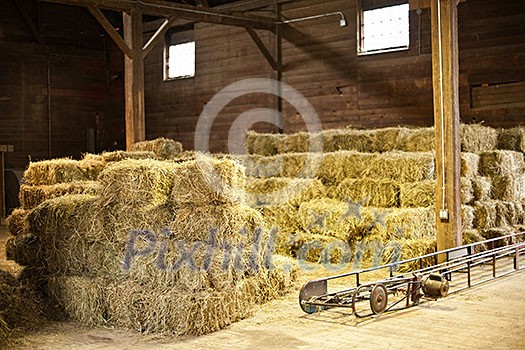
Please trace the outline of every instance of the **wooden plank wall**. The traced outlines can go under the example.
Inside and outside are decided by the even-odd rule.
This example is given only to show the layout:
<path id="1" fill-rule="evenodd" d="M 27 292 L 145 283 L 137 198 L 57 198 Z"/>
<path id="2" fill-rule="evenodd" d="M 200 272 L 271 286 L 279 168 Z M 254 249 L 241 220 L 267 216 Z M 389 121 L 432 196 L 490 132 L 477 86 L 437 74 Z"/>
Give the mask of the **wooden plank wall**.
<path id="1" fill-rule="evenodd" d="M 113 148 L 115 141 L 121 142 L 125 139 L 119 136 L 123 127 L 122 88 L 112 89 L 109 60 L 112 48 L 107 42 L 99 25 L 84 8 L 56 5 L 31 1 L 21 1 L 32 17 L 41 34 L 43 44 L 36 43 L 11 0 L 1 0 L 0 5 L 0 83 L 0 143 L 15 145 L 15 152 L 6 154 L 6 167 L 23 168 L 28 164 L 28 159 L 37 160 L 63 156 L 80 157 L 82 153 L 92 150 L 88 135 L 92 131 L 96 136 L 94 151 Z M 122 125 L 117 128 L 111 127 L 115 120 Z"/>
<path id="2" fill-rule="evenodd" d="M 410 1 L 410 49 L 405 51 L 363 56 L 357 56 L 357 10 L 355 1 L 338 0 L 329 2 L 318 0 L 301 0 L 281 3 L 283 19 L 288 19 L 339 11 L 345 14 L 349 26 L 341 27 L 337 16 L 291 24 L 289 29 L 283 31 L 282 51 L 283 63 L 282 79 L 302 93 L 315 108 L 322 121 L 322 128 L 337 128 L 349 125 L 370 128 L 404 125 L 431 126 L 433 122 L 430 31 L 430 14 L 427 1 L 421 1 L 421 16 L 417 12 L 418 1 Z M 200 24 L 196 26 L 197 56 L 197 71 L 194 79 L 162 82 L 162 47 L 157 47 L 146 60 L 146 103 L 147 137 L 168 136 L 183 141 L 185 148 L 192 148 L 196 121 L 203 108 L 216 92 L 237 80 L 254 77 L 276 77 L 244 30 L 213 25 Z M 525 81 L 525 2 L 518 0 L 468 0 L 459 4 L 460 77 L 461 113 L 463 123 L 482 122 L 496 127 L 516 125 L 525 121 L 525 106 L 516 103 L 472 108 L 472 87 L 477 85 Z M 213 151 L 226 151 L 226 141 L 229 126 L 240 113 L 256 107 L 275 108 L 276 100 L 270 97 L 249 95 L 230 104 L 214 125 L 211 146 Z M 285 102 L 283 107 L 285 133 L 305 129 L 305 124 L 295 108 Z M 266 34 L 264 38 L 269 46 L 275 48 L 275 36 Z M 266 124 L 257 124 L 257 130 L 274 130 Z"/>

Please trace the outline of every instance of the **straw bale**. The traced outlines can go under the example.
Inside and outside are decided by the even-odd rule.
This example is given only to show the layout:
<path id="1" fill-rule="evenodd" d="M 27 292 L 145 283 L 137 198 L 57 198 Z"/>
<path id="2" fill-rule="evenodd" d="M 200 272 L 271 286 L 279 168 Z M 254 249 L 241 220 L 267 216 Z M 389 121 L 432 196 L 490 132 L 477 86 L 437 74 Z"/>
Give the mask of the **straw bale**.
<path id="1" fill-rule="evenodd" d="M 266 223 L 266 227 L 270 229 L 275 228 L 279 230 L 279 234 L 284 237 L 302 230 L 298 215 L 298 209 L 294 206 L 289 203 L 286 203 L 281 205 L 272 205 L 266 206 L 262 208 L 262 214 Z"/>
<path id="2" fill-rule="evenodd" d="M 396 127 L 392 127 L 390 128 L 384 128 L 372 130 L 370 131 L 370 135 L 372 142 L 371 151 L 376 152 L 387 152 L 399 149 L 398 139 L 404 128 Z M 366 150 L 362 151 L 366 153 Z"/>
<path id="3" fill-rule="evenodd" d="M 480 157 L 478 154 L 466 152 L 461 152 L 461 176 L 463 177 L 472 178 L 478 175 Z"/>
<path id="4" fill-rule="evenodd" d="M 465 232 L 465 230 L 469 230 L 473 228 L 474 222 L 475 212 L 473 207 L 469 205 L 463 205 L 462 204 L 461 209 L 462 228 Z"/>
<path id="5" fill-rule="evenodd" d="M 348 242 L 334 237 L 324 235 L 314 234 L 303 232 L 298 232 L 293 235 L 287 236 L 280 236 L 276 245 L 276 253 L 312 263 L 324 263 L 337 264 L 350 259 L 350 256 L 343 258 L 343 255 L 349 253 L 349 246 Z"/>
<path id="6" fill-rule="evenodd" d="M 398 182 L 391 180 L 362 178 L 360 179 L 345 179 L 337 186 L 337 199 L 345 201 L 350 200 L 356 202 L 358 202 L 365 206 L 380 207 L 399 207 L 399 198 L 400 186 Z"/>
<path id="7" fill-rule="evenodd" d="M 400 185 L 400 207 L 410 207 L 414 208 L 421 207 L 430 207 L 434 205 L 435 201 L 436 182 L 433 180 L 427 180 L 423 181 L 406 183 Z"/>
<path id="8" fill-rule="evenodd" d="M 495 227 L 497 218 L 497 211 L 496 202 L 492 200 L 485 201 L 477 201 L 473 203 L 474 211 L 474 228 L 482 230 L 489 228 Z"/>
<path id="9" fill-rule="evenodd" d="M 461 177 L 460 180 L 460 189 L 461 203 L 466 204 L 467 204 L 471 203 L 474 199 L 474 191 L 471 179 L 465 177 Z"/>
<path id="10" fill-rule="evenodd" d="M 485 201 L 491 198 L 492 194 L 492 179 L 488 177 L 475 176 L 477 177 L 472 178 L 472 184 L 475 201 Z"/>
<path id="11" fill-rule="evenodd" d="M 435 133 L 433 127 L 427 128 L 413 128 L 415 129 L 402 128 L 399 133 L 397 138 L 397 142 L 396 149 L 401 151 L 408 152 L 433 152 L 435 149 Z"/>
<path id="12" fill-rule="evenodd" d="M 491 228 L 483 230 L 481 230 L 481 234 L 484 238 L 485 240 L 502 237 L 510 234 L 515 232 L 513 230 L 507 227 L 503 228 Z M 498 240 L 494 242 L 494 246 L 495 248 L 504 246 L 508 242 L 505 240 Z"/>
<path id="13" fill-rule="evenodd" d="M 100 190 L 100 184 L 95 181 L 74 181 L 67 183 L 62 183 L 54 185 L 46 185 L 32 186 L 23 184 L 20 188 L 19 195 L 20 202 L 23 209 L 32 209 L 36 207 L 46 200 L 70 194 L 89 194 L 96 195 Z"/>
<path id="14" fill-rule="evenodd" d="M 27 169 L 24 173 L 24 177 L 27 184 L 32 185 L 53 185 L 61 183 L 76 181 L 86 181 L 88 178 L 82 167 L 82 163 L 80 161 L 64 158 L 56 159 L 30 163 Z"/>
<path id="15" fill-rule="evenodd" d="M 272 178 L 266 179 L 248 178 L 246 190 L 248 199 L 248 204 L 253 207 L 258 207 L 268 205 L 278 205 L 288 203 L 297 206 L 304 202 L 318 198 L 326 197 L 326 191 L 321 181 L 317 179 L 303 179 L 281 178 Z"/>
<path id="16" fill-rule="evenodd" d="M 266 178 L 270 177 L 279 176 L 281 172 L 282 158 L 281 156 L 268 156 L 268 157 L 256 155 L 250 155 L 242 158 L 241 164 L 245 165 L 245 169 L 246 176 L 256 177 L 261 178 Z"/>
<path id="17" fill-rule="evenodd" d="M 100 175 L 101 188 L 101 196 L 104 206 L 127 208 L 143 208 L 152 207 L 167 203 L 169 199 L 170 192 L 173 186 L 174 170 L 175 164 L 150 159 L 138 160 L 130 159 L 114 163 L 106 168 Z"/>
<path id="18" fill-rule="evenodd" d="M 364 176 L 365 171 L 369 165 L 377 156 L 373 154 L 361 153 L 353 151 L 338 151 L 340 152 L 325 153 L 317 169 L 317 177 L 326 185 L 337 185 L 347 178 L 359 178 Z"/>
<path id="19" fill-rule="evenodd" d="M 525 152 L 525 127 L 521 126 L 516 127 L 508 129 L 499 129 L 498 148 L 501 149 L 510 150 L 522 152 Z"/>
<path id="20" fill-rule="evenodd" d="M 161 159 L 173 159 L 178 157 L 183 150 L 182 144 L 176 141 L 162 137 L 152 140 L 137 142 L 131 145 L 129 151 L 140 151 L 153 152 L 155 156 Z"/>
<path id="21" fill-rule="evenodd" d="M 218 160 L 204 155 L 199 155 L 196 160 L 184 162 L 175 166 L 173 170 L 173 188 L 171 192 L 171 200 L 177 203 L 184 203 L 197 205 L 201 205 L 223 203 L 245 203 L 245 188 L 246 180 L 244 167 L 234 161 L 227 159 Z"/>
<path id="22" fill-rule="evenodd" d="M 280 134 L 258 133 L 252 131 L 248 131 L 246 140 L 247 152 L 249 154 L 259 155 L 264 156 L 271 156 L 277 154 L 277 145 L 285 136 Z"/>
<path id="23" fill-rule="evenodd" d="M 104 287 L 107 281 L 100 277 L 70 276 L 50 276 L 48 282 L 48 293 L 52 302 L 58 305 L 63 309 L 67 318 L 87 326 L 103 325 L 107 324 L 107 304 L 105 300 L 105 292 Z"/>
<path id="24" fill-rule="evenodd" d="M 325 185 L 324 187 L 326 192 L 326 196 L 331 199 L 337 199 L 338 195 L 337 191 L 338 185 Z"/>
<path id="25" fill-rule="evenodd" d="M 319 153 L 289 153 L 277 156 L 281 165 L 279 176 L 284 177 L 290 177 L 311 178 L 315 177 L 319 169 L 322 165 L 323 159 L 323 154 Z"/>
<path id="26" fill-rule="evenodd" d="M 244 230 L 251 234 L 256 227 L 264 227 L 264 223 L 262 215 L 256 210 L 244 205 L 233 204 L 220 206 L 212 205 L 200 206 L 196 207 L 192 206 L 183 206 L 177 209 L 173 223 L 169 226 L 172 230 L 174 237 L 188 242 L 205 241 L 209 234 L 210 228 L 216 229 L 218 242 L 228 241 L 231 243 L 250 240 L 245 234 Z"/>
<path id="27" fill-rule="evenodd" d="M 13 210 L 9 217 L 6 220 L 7 227 L 10 233 L 15 236 L 26 234 L 28 233 L 28 226 L 26 218 L 29 212 L 30 211 L 19 208 Z"/>
<path id="28" fill-rule="evenodd" d="M 258 274 L 256 276 L 250 277 L 246 280 L 256 280 L 256 289 L 254 293 L 247 289 L 242 289 L 249 295 L 255 294 L 255 301 L 257 304 L 261 304 L 284 295 L 294 288 L 299 276 L 299 267 L 294 259 L 276 254 L 273 254 L 271 264 L 267 270 L 263 270 Z"/>
<path id="29" fill-rule="evenodd" d="M 298 211 L 298 216 L 302 230 L 309 233 L 329 236 L 337 238 L 343 241 L 352 242 L 359 240 L 368 235 L 371 229 L 376 223 L 376 210 L 359 206 L 358 204 L 349 202 L 347 203 L 341 201 L 330 199 L 319 199 L 306 202 L 301 204 Z"/>
<path id="30" fill-rule="evenodd" d="M 372 148 L 372 142 L 371 133 L 365 130 L 347 129 L 336 129 L 332 130 L 326 130 L 321 133 L 323 140 L 323 152 L 332 152 L 344 150 L 363 152 L 370 152 Z"/>
<path id="31" fill-rule="evenodd" d="M 462 144 L 461 143 L 461 148 L 463 152 L 470 152 L 477 153 L 489 151 L 496 149 L 498 142 L 498 133 L 496 129 L 489 127 L 483 126 L 479 124 L 475 124 L 467 125 L 463 124 L 460 131 Z"/>
<path id="32" fill-rule="evenodd" d="M 299 133 L 283 135 L 283 136 L 276 140 L 277 153 L 281 154 L 290 153 L 321 152 L 323 147 L 322 138 L 322 134 L 318 133 L 310 134 L 306 132 L 299 132 Z"/>
<path id="33" fill-rule="evenodd" d="M 374 178 L 390 179 L 402 182 L 413 182 L 427 180 L 435 178 L 435 167 L 433 154 L 429 153 L 388 152 L 372 158 L 364 172 L 363 176 Z"/>
<path id="34" fill-rule="evenodd" d="M 462 241 L 463 245 L 465 245 L 478 242 L 485 240 L 485 239 L 479 230 L 475 229 L 466 229 L 468 230 L 463 230 L 462 235 Z M 488 248 L 484 245 L 478 245 L 476 250 L 474 252 L 478 252 L 486 250 Z"/>
<path id="35" fill-rule="evenodd" d="M 484 152 L 480 154 L 480 174 L 483 176 L 492 176 L 512 174 L 522 174 L 525 168 L 525 165 L 523 153 L 511 151 L 493 151 L 489 152 Z"/>
<path id="36" fill-rule="evenodd" d="M 372 234 L 378 237 L 381 237 L 384 242 L 396 239 L 412 239 L 435 238 L 436 233 L 435 224 L 436 226 L 434 208 L 402 208 L 398 209 L 394 208 L 385 212 L 383 217 L 381 219 L 383 225 L 377 225 L 372 229 Z"/>
<path id="37" fill-rule="evenodd" d="M 43 320 L 42 312 L 38 304 L 38 298 L 35 291 L 20 283 L 15 275 L 8 269 L 2 266 L 0 269 L 0 347 L 7 343 L 9 345 L 11 336 L 16 335 L 19 331 L 36 329 Z"/>
<path id="38" fill-rule="evenodd" d="M 6 246 L 6 256 L 8 260 L 13 260 L 17 263 L 22 266 L 41 267 L 45 266 L 45 262 L 42 242 L 39 238 L 31 234 L 24 234 L 8 239 Z"/>
<path id="39" fill-rule="evenodd" d="M 392 263 L 436 252 L 437 246 L 435 238 L 426 237 L 428 238 L 410 239 L 398 239 L 385 246 L 383 253 L 383 263 L 385 264 Z M 420 262 L 417 260 L 410 262 L 396 265 L 397 269 L 396 271 L 401 273 L 413 271 L 421 268 Z M 427 267 L 437 264 L 436 257 L 423 258 L 422 267 Z"/>
<path id="40" fill-rule="evenodd" d="M 493 198 L 506 201 L 523 200 L 525 199 L 525 174 L 507 174 L 505 175 L 495 176 L 492 178 Z"/>
<path id="41" fill-rule="evenodd" d="M 93 160 L 97 160 L 102 161 L 108 163 L 114 162 L 118 162 L 129 159 L 139 160 L 150 159 L 157 159 L 155 153 L 148 151 L 128 151 L 116 150 L 118 151 L 104 152 L 99 155 L 87 154 L 84 156 L 84 160 L 90 159 Z"/>

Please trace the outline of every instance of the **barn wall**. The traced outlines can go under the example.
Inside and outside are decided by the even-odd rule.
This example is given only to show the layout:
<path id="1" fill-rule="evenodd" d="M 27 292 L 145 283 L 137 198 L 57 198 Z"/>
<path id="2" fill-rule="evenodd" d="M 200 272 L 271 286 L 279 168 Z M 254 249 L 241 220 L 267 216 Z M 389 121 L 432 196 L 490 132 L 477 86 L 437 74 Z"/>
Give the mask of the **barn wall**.
<path id="1" fill-rule="evenodd" d="M 350 125 L 371 128 L 401 125 L 429 126 L 433 124 L 430 13 L 427 1 L 421 1 L 422 7 L 421 16 L 416 12 L 418 1 L 411 2 L 410 23 L 410 50 L 364 56 L 357 56 L 357 9 L 354 1 L 338 1 L 302 0 L 281 3 L 280 8 L 283 18 L 295 18 L 337 11 L 343 11 L 349 24 L 340 28 L 337 16 L 296 23 L 282 31 L 282 80 L 300 91 L 315 108 L 325 129 Z M 516 125 L 525 119 L 525 82 L 525 41 L 525 2 L 518 0 L 468 0 L 459 4 L 460 82 L 461 117 L 463 122 L 484 122 L 495 127 Z M 276 78 L 275 74 L 244 30 L 208 24 L 197 24 L 195 31 L 197 50 L 196 78 L 163 82 L 163 50 L 160 46 L 146 59 L 146 93 L 147 137 L 155 137 L 165 135 L 182 140 L 186 148 L 192 148 L 196 122 L 205 105 L 221 89 L 238 80 L 257 77 Z M 243 112 L 257 107 L 276 108 L 276 98 L 261 94 L 249 94 L 230 103 L 216 120 L 210 140 L 210 148 L 215 151 L 226 151 L 228 131 L 234 119 Z M 305 124 L 293 105 L 283 102 L 284 132 L 304 130 Z M 273 34 L 261 33 L 269 48 L 275 52 L 278 39 Z M 276 130 L 267 124 L 256 124 L 257 130 Z"/>
<path id="2" fill-rule="evenodd" d="M 0 5 L 0 84 L 0 144 L 13 144 L 16 152 L 6 154 L 6 167 L 24 168 L 29 159 L 36 160 L 66 156 L 80 157 L 81 153 L 112 148 L 123 127 L 122 104 L 122 88 L 116 78 L 112 80 L 108 58 L 115 57 L 118 62 L 122 58 L 110 53 L 115 50 L 105 42 L 102 29 L 85 9 L 72 6 L 63 6 L 33 1 L 20 1 L 38 29 L 41 37 L 41 43 L 37 43 L 24 21 L 19 11 L 10 0 L 1 0 Z"/>

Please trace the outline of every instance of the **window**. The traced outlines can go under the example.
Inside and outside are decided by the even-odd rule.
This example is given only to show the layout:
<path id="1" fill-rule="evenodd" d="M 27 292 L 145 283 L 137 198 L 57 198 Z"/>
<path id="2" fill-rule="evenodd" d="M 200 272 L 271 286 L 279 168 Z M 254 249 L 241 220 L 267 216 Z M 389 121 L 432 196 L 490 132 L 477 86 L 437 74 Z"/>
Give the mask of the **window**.
<path id="1" fill-rule="evenodd" d="M 409 4 L 405 1 L 401 3 L 390 0 L 390 4 L 394 3 L 394 5 L 380 6 L 383 1 L 369 1 L 361 0 L 360 23 L 360 31 L 359 54 L 370 54 L 391 51 L 404 50 L 409 48 Z"/>
<path id="2" fill-rule="evenodd" d="M 195 44 L 193 26 L 194 25 L 171 28 L 166 35 L 165 73 L 165 80 L 181 79 L 186 78 L 190 78 L 195 76 Z"/>

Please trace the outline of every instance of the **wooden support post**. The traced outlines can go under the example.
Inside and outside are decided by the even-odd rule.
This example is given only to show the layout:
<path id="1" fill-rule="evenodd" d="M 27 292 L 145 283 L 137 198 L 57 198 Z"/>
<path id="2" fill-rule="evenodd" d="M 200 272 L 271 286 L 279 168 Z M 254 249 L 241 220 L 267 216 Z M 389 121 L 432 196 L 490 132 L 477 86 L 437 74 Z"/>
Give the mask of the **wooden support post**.
<path id="1" fill-rule="evenodd" d="M 436 199 L 437 249 L 442 250 L 462 244 L 461 220 L 460 179 L 460 138 L 458 76 L 459 69 L 458 52 L 457 13 L 456 0 L 431 0 L 432 51 L 432 60 L 435 132 L 436 136 L 436 172 L 437 176 Z"/>
<path id="2" fill-rule="evenodd" d="M 124 35 L 125 42 L 131 49 L 132 54 L 131 57 L 125 57 L 125 109 L 126 131 L 126 144 L 128 150 L 132 144 L 136 142 L 145 140 L 145 119 L 144 96 L 144 69 L 142 36 L 143 34 L 142 12 L 137 9 L 133 9 L 128 13 L 123 13 Z"/>
<path id="3" fill-rule="evenodd" d="M 5 223 L 6 213 L 5 191 L 4 160 L 4 152 L 14 152 L 14 146 L 10 145 L 0 145 L 0 223 Z"/>

